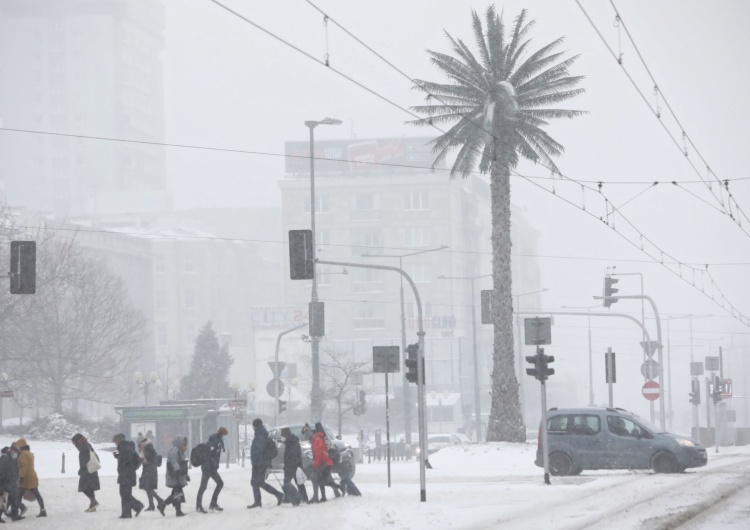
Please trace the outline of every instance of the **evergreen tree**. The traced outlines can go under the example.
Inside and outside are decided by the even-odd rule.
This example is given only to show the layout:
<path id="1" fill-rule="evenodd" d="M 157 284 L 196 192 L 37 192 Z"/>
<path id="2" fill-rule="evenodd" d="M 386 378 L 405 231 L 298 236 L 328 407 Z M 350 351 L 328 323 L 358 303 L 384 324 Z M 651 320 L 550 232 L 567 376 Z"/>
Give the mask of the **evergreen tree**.
<path id="1" fill-rule="evenodd" d="M 228 345 L 220 346 L 218 338 L 210 320 L 208 321 L 201 330 L 195 342 L 195 346 L 189 374 L 182 378 L 180 386 L 180 399 L 218 398 L 229 397 L 233 394 L 228 381 L 230 368 L 233 363 L 233 359 L 229 354 Z"/>

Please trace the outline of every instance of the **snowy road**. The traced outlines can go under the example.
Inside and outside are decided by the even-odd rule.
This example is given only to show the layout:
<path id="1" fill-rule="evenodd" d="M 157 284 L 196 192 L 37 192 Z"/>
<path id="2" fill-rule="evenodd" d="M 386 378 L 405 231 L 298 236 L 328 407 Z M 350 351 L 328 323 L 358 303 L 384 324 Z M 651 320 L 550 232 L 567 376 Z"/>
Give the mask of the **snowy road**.
<path id="1" fill-rule="evenodd" d="M 98 496 L 102 506 L 96 514 L 82 513 L 87 504 L 84 496 L 76 491 L 77 477 L 60 473 L 60 452 L 66 451 L 69 465 L 75 456 L 65 444 L 32 443 L 42 481 L 40 488 L 50 513 L 48 520 L 36 519 L 37 508 L 32 502 L 23 528 L 69 528 L 78 530 L 135 527 L 139 528 L 232 530 L 253 526 L 287 528 L 315 527 L 329 529 L 453 529 L 528 528 L 575 529 L 591 528 L 702 529 L 747 529 L 750 512 L 750 448 L 728 448 L 719 455 L 710 454 L 708 466 L 676 475 L 655 475 L 649 472 L 585 472 L 579 477 L 554 478 L 551 487 L 542 483 L 541 470 L 533 465 L 534 445 L 491 444 L 443 449 L 430 458 L 435 468 L 428 472 L 427 503 L 419 503 L 418 465 L 414 462 L 396 462 L 392 465 L 393 487 L 386 487 L 386 466 L 383 462 L 359 465 L 355 479 L 364 496 L 331 500 L 325 504 L 294 508 L 287 505 L 277 507 L 273 498 L 263 492 L 265 506 L 260 510 L 246 510 L 252 496 L 249 483 L 250 468 L 221 469 L 226 484 L 220 499 L 225 513 L 202 515 L 192 512 L 200 473 L 190 472 L 193 479 L 186 490 L 188 517 L 177 519 L 169 508 L 165 518 L 154 512 L 144 513 L 135 521 L 118 521 L 119 505 L 113 459 L 103 452 L 102 489 Z M 161 495 L 168 493 L 161 478 Z M 136 496 L 145 501 L 144 492 L 136 491 Z"/>

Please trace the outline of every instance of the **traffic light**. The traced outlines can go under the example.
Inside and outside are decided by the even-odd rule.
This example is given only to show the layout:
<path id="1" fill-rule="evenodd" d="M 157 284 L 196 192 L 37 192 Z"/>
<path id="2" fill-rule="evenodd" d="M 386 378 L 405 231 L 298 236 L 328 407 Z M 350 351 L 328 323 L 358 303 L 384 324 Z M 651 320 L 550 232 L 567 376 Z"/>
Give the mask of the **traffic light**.
<path id="1" fill-rule="evenodd" d="M 612 297 L 620 290 L 613 287 L 613 285 L 619 282 L 619 279 L 613 278 L 610 276 L 606 276 L 604 279 L 604 297 Z M 615 303 L 619 300 L 617 298 L 613 299 L 604 298 L 604 306 L 608 308 L 614 303 Z"/>
<path id="2" fill-rule="evenodd" d="M 533 376 L 541 382 L 545 381 L 549 376 L 554 375 L 555 371 L 552 367 L 550 369 L 548 365 L 554 362 L 554 356 L 549 356 L 544 354 L 544 349 L 539 347 L 538 354 L 531 356 L 526 356 L 526 361 L 534 365 L 534 368 L 526 368 L 527 375 Z"/>
<path id="3" fill-rule="evenodd" d="M 35 294 L 36 288 L 36 241 L 11 241 L 10 276 L 10 294 Z"/>
<path id="4" fill-rule="evenodd" d="M 700 382 L 696 379 L 691 380 L 691 385 L 690 400 L 693 405 L 700 405 L 701 401 L 700 394 Z"/>
<path id="5" fill-rule="evenodd" d="M 286 409 L 287 401 L 286 401 L 279 399 L 279 412 L 280 414 L 286 411 Z"/>
<path id="6" fill-rule="evenodd" d="M 721 394 L 720 385 L 720 381 L 719 376 L 714 376 L 713 389 L 713 393 L 712 397 L 715 404 L 721 402 L 723 398 L 722 398 Z"/>
<path id="7" fill-rule="evenodd" d="M 405 362 L 406 370 L 405 375 L 408 382 L 417 383 L 418 379 L 418 368 L 417 370 L 419 344 L 410 344 L 406 346 L 407 356 Z"/>
<path id="8" fill-rule="evenodd" d="M 288 245 L 289 243 L 290 269 L 290 276 L 292 280 L 304 279 L 306 280 L 313 279 L 315 268 L 313 261 L 313 253 L 312 230 L 289 230 Z"/>

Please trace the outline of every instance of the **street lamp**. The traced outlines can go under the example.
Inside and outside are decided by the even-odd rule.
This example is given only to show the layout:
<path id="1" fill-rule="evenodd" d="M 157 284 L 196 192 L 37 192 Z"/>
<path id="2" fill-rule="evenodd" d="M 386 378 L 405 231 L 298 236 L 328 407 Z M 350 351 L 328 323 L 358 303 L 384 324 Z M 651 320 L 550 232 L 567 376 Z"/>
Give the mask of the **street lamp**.
<path id="1" fill-rule="evenodd" d="M 471 309 L 473 353 L 474 389 L 475 428 L 477 444 L 482 439 L 481 427 L 481 408 L 478 359 L 477 352 L 477 344 L 475 290 L 474 282 L 479 279 L 493 276 L 490 274 L 472 277 L 439 276 L 438 279 L 450 279 L 471 280 Z"/>
<path id="2" fill-rule="evenodd" d="M 590 309 L 599 307 L 599 305 L 589 306 L 581 307 L 583 306 L 571 306 L 563 305 L 562 308 L 569 309 L 585 309 L 588 315 L 588 338 L 589 360 L 589 406 L 594 406 L 593 376 L 592 342 L 591 333 L 591 320 Z"/>
<path id="3" fill-rule="evenodd" d="M 402 384 L 402 390 L 403 410 L 405 425 L 405 444 L 411 445 L 411 408 L 409 383 L 406 379 L 406 372 L 404 369 Z M 403 270 L 403 258 L 447 249 L 448 245 L 442 245 L 435 248 L 426 249 L 409 253 L 397 255 L 377 254 L 362 253 L 361 257 L 395 258 L 399 258 L 399 269 Z M 403 276 L 399 274 L 400 280 L 400 302 L 401 336 L 402 342 L 401 349 L 403 358 L 406 359 L 406 341 L 405 318 Z"/>
<path id="4" fill-rule="evenodd" d="M 143 373 L 139 371 L 135 372 L 133 377 L 134 381 L 137 385 L 142 385 L 144 389 L 145 405 L 148 406 L 148 386 L 152 384 L 161 385 L 157 372 L 153 371 L 148 374 L 148 379 L 145 378 Z"/>
<path id="5" fill-rule="evenodd" d="M 343 124 L 341 120 L 327 117 L 319 121 L 305 121 L 304 123 L 309 129 L 310 153 L 310 178 L 311 200 L 311 219 L 313 275 L 312 282 L 311 309 L 318 302 L 317 283 L 317 275 L 315 270 L 316 250 L 315 231 L 316 233 L 315 218 L 316 205 L 315 198 L 314 169 L 315 152 L 314 151 L 314 129 L 319 125 L 338 125 Z M 312 420 L 316 422 L 320 421 L 322 413 L 322 399 L 320 388 L 319 345 L 321 337 L 313 335 L 311 342 L 312 381 L 311 398 L 311 412 Z"/>
<path id="6" fill-rule="evenodd" d="M 519 399 L 521 401 L 522 407 L 525 403 L 523 388 L 524 375 L 523 370 L 524 365 L 522 361 L 522 344 L 521 321 L 520 314 L 518 314 L 516 320 L 517 324 L 518 344 L 518 369 Z M 547 292 L 548 288 L 542 288 L 542 289 L 530 292 L 514 295 L 516 302 L 515 309 L 517 313 L 520 312 L 520 298 L 526 296 Z"/>

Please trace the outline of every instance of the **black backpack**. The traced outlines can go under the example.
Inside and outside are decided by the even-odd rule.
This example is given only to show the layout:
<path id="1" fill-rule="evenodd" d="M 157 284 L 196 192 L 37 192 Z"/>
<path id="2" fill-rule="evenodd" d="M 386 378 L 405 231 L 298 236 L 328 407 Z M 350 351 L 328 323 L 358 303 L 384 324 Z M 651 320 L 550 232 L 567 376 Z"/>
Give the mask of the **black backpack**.
<path id="1" fill-rule="evenodd" d="M 161 467 L 163 462 L 163 458 L 162 455 L 157 454 L 156 456 L 155 463 L 156 467 Z"/>
<path id="2" fill-rule="evenodd" d="M 264 457 L 271 462 L 278 454 L 278 449 L 276 444 L 273 439 L 269 438 L 267 441 L 264 453 Z"/>
<path id="3" fill-rule="evenodd" d="M 200 467 L 204 460 L 204 454 L 206 450 L 206 443 L 200 443 L 191 450 L 190 456 L 190 462 L 193 467 Z"/>
<path id="4" fill-rule="evenodd" d="M 341 459 L 341 455 L 340 451 L 338 447 L 334 445 L 328 449 L 328 454 L 334 464 L 340 463 Z"/>

